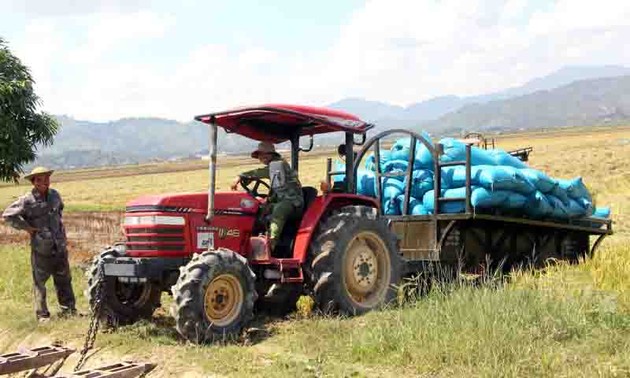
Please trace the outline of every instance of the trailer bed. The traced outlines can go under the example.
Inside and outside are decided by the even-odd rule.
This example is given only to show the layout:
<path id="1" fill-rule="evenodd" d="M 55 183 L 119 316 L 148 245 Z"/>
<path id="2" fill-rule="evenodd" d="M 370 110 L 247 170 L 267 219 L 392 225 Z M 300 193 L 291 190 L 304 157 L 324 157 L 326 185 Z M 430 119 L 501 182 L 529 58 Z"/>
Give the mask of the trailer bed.
<path id="1" fill-rule="evenodd" d="M 612 220 L 592 217 L 567 220 L 551 219 L 534 219 L 521 215 L 515 216 L 504 211 L 495 209 L 482 212 L 472 206 L 471 199 L 472 190 L 471 177 L 471 144 L 466 145 L 465 160 L 442 162 L 443 146 L 439 144 L 434 146 L 424 136 L 409 130 L 395 129 L 382 132 L 367 141 L 355 158 L 353 166 L 355 175 L 368 151 L 373 148 L 376 163 L 380 161 L 381 140 L 395 134 L 403 134 L 410 137 L 410 153 L 406 172 L 382 173 L 378 163 L 375 169 L 375 183 L 378 203 L 381 203 L 382 188 L 381 180 L 390 177 L 405 179 L 403 214 L 409 213 L 412 174 L 415 156 L 416 142 L 420 142 L 431 152 L 434 161 L 433 214 L 425 215 L 384 215 L 380 208 L 381 216 L 387 218 L 393 231 L 398 235 L 400 252 L 411 267 L 409 271 L 417 271 L 418 263 L 437 262 L 444 264 L 457 264 L 460 268 L 475 270 L 482 264 L 490 263 L 492 267 L 507 270 L 519 264 L 545 265 L 550 259 L 576 261 L 593 254 L 605 236 L 612 234 Z M 466 193 L 460 198 L 442 198 L 441 178 L 442 168 L 449 166 L 464 166 L 466 175 L 464 188 Z M 463 201 L 463 213 L 440 213 L 441 203 Z M 528 155 L 531 149 L 526 148 L 521 150 Z M 591 247 L 591 236 L 597 237 Z"/>

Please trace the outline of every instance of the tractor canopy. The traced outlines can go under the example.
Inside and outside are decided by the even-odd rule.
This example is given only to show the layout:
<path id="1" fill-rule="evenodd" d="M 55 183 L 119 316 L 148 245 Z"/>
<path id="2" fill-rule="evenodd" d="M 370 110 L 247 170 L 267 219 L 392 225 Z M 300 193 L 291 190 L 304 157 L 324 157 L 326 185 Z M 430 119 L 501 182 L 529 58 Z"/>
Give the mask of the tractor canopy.
<path id="1" fill-rule="evenodd" d="M 317 107 L 281 104 L 268 104 L 260 106 L 237 108 L 230 110 L 198 116 L 194 119 L 209 124 L 213 123 L 223 128 L 230 133 L 236 133 L 252 139 L 274 143 L 278 143 L 290 140 L 294 136 L 311 135 L 342 131 L 353 134 L 363 134 L 374 126 L 363 121 L 354 115 L 338 110 Z"/>

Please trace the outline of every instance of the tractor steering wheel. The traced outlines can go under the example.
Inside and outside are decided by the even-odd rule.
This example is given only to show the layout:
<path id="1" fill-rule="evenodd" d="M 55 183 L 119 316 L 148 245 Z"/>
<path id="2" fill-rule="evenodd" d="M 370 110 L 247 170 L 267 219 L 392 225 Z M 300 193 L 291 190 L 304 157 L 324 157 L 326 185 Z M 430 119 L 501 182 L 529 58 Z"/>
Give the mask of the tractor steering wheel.
<path id="1" fill-rule="evenodd" d="M 240 185 L 247 193 L 253 197 L 267 198 L 271 190 L 271 189 L 268 183 L 259 178 L 250 176 L 240 175 Z M 267 189 L 267 193 L 260 193 L 258 190 L 261 185 Z"/>

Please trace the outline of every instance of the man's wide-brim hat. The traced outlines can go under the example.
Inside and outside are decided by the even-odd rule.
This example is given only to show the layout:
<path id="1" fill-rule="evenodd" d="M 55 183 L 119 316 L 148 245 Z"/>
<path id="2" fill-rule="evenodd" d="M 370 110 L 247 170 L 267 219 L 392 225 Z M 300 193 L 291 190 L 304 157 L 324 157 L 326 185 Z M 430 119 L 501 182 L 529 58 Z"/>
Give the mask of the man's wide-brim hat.
<path id="1" fill-rule="evenodd" d="M 36 176 L 43 175 L 47 175 L 49 176 L 53 174 L 54 170 L 49 169 L 44 167 L 35 167 L 30 173 L 24 176 L 24 179 L 30 180 Z"/>
<path id="2" fill-rule="evenodd" d="M 256 150 L 251 153 L 251 157 L 254 158 L 258 158 L 260 154 L 267 153 L 278 155 L 273 144 L 269 142 L 260 142 Z"/>

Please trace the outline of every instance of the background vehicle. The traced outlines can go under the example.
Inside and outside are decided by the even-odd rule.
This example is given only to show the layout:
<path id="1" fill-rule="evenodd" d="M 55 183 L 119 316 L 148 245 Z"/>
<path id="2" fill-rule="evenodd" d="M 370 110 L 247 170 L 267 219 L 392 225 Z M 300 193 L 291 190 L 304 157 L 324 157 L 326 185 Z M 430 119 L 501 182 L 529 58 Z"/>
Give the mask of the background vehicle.
<path id="1" fill-rule="evenodd" d="M 89 277 L 91 304 L 96 301 L 100 266 L 104 275 L 101 317 L 113 323 L 128 323 L 151 315 L 164 291 L 173 293 L 174 301 L 172 311 L 178 332 L 188 340 L 199 342 L 237 334 L 252 317 L 256 301 L 278 288 L 295 293 L 305 292 L 313 295 L 320 309 L 348 314 L 360 314 L 385 305 L 396 297 L 396 287 L 405 276 L 425 271 L 428 264 L 474 268 L 490 254 L 493 260 L 506 262 L 508 267 L 535 253 L 543 257 L 576 258 L 589 252 L 589 234 L 604 236 L 611 232 L 610 222 L 579 224 L 537 221 L 490 214 L 476 214 L 470 207 L 470 146 L 465 164 L 468 168 L 466 197 L 458 199 L 467 203 L 464 214 L 383 216 L 379 198 L 357 195 L 355 179 L 359 166 L 369 150 L 373 150 L 378 162 L 381 141 L 397 133 L 409 136 L 414 147 L 416 140 L 428 147 L 434 159 L 436 173 L 444 164 L 439 160 L 440 151 L 422 136 L 407 130 L 389 130 L 366 141 L 366 133 L 372 126 L 349 114 L 335 110 L 293 105 L 270 105 L 258 107 L 244 108 L 198 116 L 197 120 L 210 125 L 210 184 L 208 193 L 172 194 L 140 197 L 128 203 L 124 220 L 125 242 L 106 249 L 95 262 Z M 343 131 L 346 150 L 344 179 L 340 188 L 331 192 L 329 184 L 319 196 L 314 187 L 303 187 L 305 209 L 303 214 L 288 222 L 277 248 L 272 253 L 268 248 L 262 211 L 266 193 L 262 180 L 243 180 L 243 192 L 215 192 L 217 127 L 257 140 L 275 143 L 289 141 L 291 145 L 291 166 L 299 169 L 299 152 L 311 151 L 313 135 Z M 444 201 L 455 200 L 440 198 L 439 178 L 436 182 L 435 210 Z M 302 149 L 298 143 L 301 136 L 310 137 L 310 146 Z M 380 196 L 380 179 L 387 175 L 376 170 Z M 354 145 L 363 145 L 355 156 Z M 333 176 L 329 162 L 327 178 Z M 411 169 L 398 175 L 411 176 Z M 408 202 L 409 184 L 405 192 Z"/>

